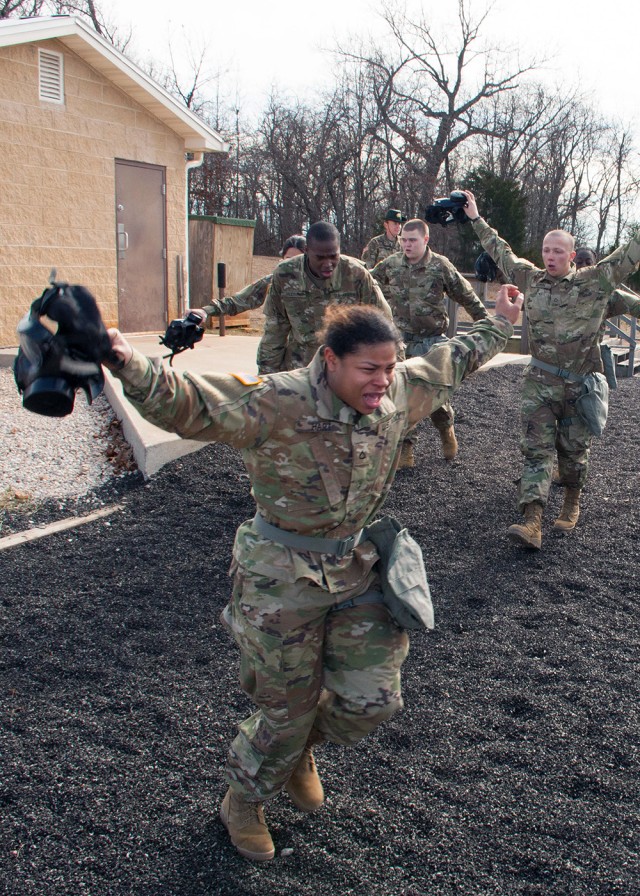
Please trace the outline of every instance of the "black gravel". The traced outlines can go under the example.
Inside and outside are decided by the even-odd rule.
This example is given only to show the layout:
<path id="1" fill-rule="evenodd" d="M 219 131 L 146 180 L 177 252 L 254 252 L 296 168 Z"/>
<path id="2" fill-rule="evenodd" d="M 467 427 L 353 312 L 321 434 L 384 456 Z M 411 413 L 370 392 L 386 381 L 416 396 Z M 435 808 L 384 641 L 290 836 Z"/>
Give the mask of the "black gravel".
<path id="1" fill-rule="evenodd" d="M 278 850 L 274 862 L 255 866 L 236 855 L 217 817 L 227 745 L 250 707 L 236 684 L 237 652 L 218 620 L 229 591 L 227 571 L 235 526 L 253 513 L 247 477 L 235 450 L 211 445 L 164 468 L 146 485 L 134 474 L 115 483 L 117 495 L 104 490 L 95 501 L 123 500 L 124 510 L 102 521 L 0 553 L 2 709 L 0 799 L 1 893 L 13 894 L 276 896 L 413 896 L 513 894 L 568 896 L 640 893 L 639 697 L 640 657 L 636 432 L 640 418 L 640 383 L 626 379 L 614 395 L 606 435 L 594 443 L 591 475 L 578 528 L 569 536 L 554 535 L 550 527 L 562 497 L 555 488 L 545 516 L 543 551 L 530 553 L 508 542 L 504 532 L 513 521 L 519 465 L 517 408 L 521 368 L 507 367 L 480 374 L 464 385 L 455 402 L 461 454 L 450 466 L 441 459 L 435 430 L 421 426 L 417 470 L 400 474 L 386 508 L 410 527 L 425 551 L 436 611 L 436 631 L 414 636 L 404 675 L 405 709 L 356 748 L 320 747 L 317 760 L 327 794 L 326 806 L 310 817 L 299 813 L 283 795 L 267 806 L 267 817 Z M 39 510 L 41 523 L 62 513 L 54 503 Z"/>

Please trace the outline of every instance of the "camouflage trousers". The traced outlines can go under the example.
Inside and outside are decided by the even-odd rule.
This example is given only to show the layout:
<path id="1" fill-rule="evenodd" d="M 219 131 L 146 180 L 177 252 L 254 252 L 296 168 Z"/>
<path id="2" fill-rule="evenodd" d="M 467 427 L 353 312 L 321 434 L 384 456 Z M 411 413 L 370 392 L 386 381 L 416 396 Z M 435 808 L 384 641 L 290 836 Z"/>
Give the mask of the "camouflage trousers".
<path id="1" fill-rule="evenodd" d="M 362 604 L 351 608 L 334 610 L 335 605 L 364 592 L 362 587 L 335 596 L 308 580 L 286 583 L 253 575 L 240 568 L 236 571 L 232 598 L 222 617 L 240 648 L 240 684 L 258 709 L 239 725 L 239 733 L 230 746 L 225 774 L 229 785 L 250 800 L 263 801 L 277 794 L 285 785 L 301 755 L 312 728 L 321 733 L 322 739 L 345 745 L 355 744 L 402 707 L 400 668 L 408 652 L 408 635 L 394 624 L 382 603 Z"/>
<path id="2" fill-rule="evenodd" d="M 583 489 L 588 473 L 588 461 L 592 437 L 587 428 L 577 416 L 575 401 L 581 390 L 581 384 L 573 384 L 554 378 L 553 382 L 525 373 L 523 385 L 521 413 L 521 450 L 524 456 L 524 464 L 520 482 L 519 505 L 521 511 L 526 504 L 537 502 L 546 505 L 553 473 L 554 458 L 557 453 L 559 474 L 562 484 L 567 487 Z"/>
<path id="3" fill-rule="evenodd" d="M 427 353 L 430 348 L 437 344 L 448 341 L 447 337 L 443 335 L 438 335 L 419 340 L 406 340 L 405 344 L 406 348 L 406 357 L 409 358 L 417 357 Z M 454 425 L 454 411 L 452 406 L 448 401 L 430 415 L 430 419 L 433 425 L 437 430 L 441 431 Z M 405 437 L 405 441 L 415 445 L 417 441 L 415 426 Z"/>

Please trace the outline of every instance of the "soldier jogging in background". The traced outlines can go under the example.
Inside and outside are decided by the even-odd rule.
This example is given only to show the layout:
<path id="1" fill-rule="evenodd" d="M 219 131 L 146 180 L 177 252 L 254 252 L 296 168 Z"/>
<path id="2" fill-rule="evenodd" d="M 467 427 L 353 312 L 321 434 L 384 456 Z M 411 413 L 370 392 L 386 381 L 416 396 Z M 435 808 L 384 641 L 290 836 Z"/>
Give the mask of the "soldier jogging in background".
<path id="1" fill-rule="evenodd" d="M 424 220 L 412 219 L 405 224 L 400 239 L 402 252 L 388 257 L 379 263 L 372 272 L 390 305 L 395 321 L 401 332 L 408 358 L 424 354 L 432 345 L 445 340 L 449 322 L 446 303 L 447 296 L 462 306 L 475 322 L 487 317 L 486 308 L 475 293 L 471 285 L 456 269 L 446 257 L 432 252 L 428 246 L 430 229 Z M 458 445 L 454 427 L 454 412 L 451 404 L 447 403 L 431 414 L 431 422 L 440 434 L 445 460 L 451 460 L 457 455 Z M 407 437 L 403 449 L 400 467 L 413 467 L 416 436 L 413 430 Z"/>
<path id="2" fill-rule="evenodd" d="M 402 707 L 400 669 L 408 651 L 408 635 L 389 613 L 379 554 L 368 532 L 391 489 L 406 431 L 448 400 L 464 379 L 504 348 L 520 312 L 522 297 L 505 286 L 497 297 L 495 315 L 475 325 L 469 333 L 433 348 L 426 356 L 396 364 L 399 334 L 393 322 L 377 308 L 355 304 L 328 308 L 322 346 L 306 368 L 259 377 L 213 373 L 202 375 L 183 373 L 136 353 L 117 330 L 110 330 L 111 346 L 124 365 L 114 372 L 129 399 L 146 419 L 185 438 L 230 444 L 241 451 L 257 507 L 256 516 L 238 527 L 233 552 L 233 591 L 222 618 L 240 648 L 240 684 L 257 708 L 242 724 L 229 750 L 225 774 L 228 787 L 219 812 L 234 846 L 246 858 L 258 861 L 272 860 L 275 850 L 262 805 L 284 790 L 299 810 L 310 813 L 323 805 L 324 792 L 311 750 L 323 740 L 347 746 L 356 744 Z"/>
<path id="3" fill-rule="evenodd" d="M 270 289 L 264 306 L 265 320 L 264 332 L 257 349 L 257 363 L 260 374 L 294 369 L 309 364 L 318 347 L 317 333 L 322 329 L 325 309 L 331 304 L 368 304 L 380 308 L 391 319 L 391 311 L 378 285 L 359 260 L 340 254 L 340 234 L 333 224 L 318 221 L 310 227 L 306 234 L 307 244 L 304 254 L 279 264 L 273 274 Z"/>
<path id="4" fill-rule="evenodd" d="M 407 220 L 400 210 L 391 208 L 387 210 L 383 221 L 384 233 L 372 238 L 364 249 L 361 258 L 367 269 L 373 269 L 378 262 L 395 253 L 401 251 L 401 246 L 399 242 L 399 236 L 403 223 Z"/>
<path id="5" fill-rule="evenodd" d="M 593 374 L 602 374 L 603 368 L 600 349 L 604 321 L 617 313 L 616 289 L 637 267 L 640 260 L 640 233 L 595 265 L 578 270 L 573 262 L 575 253 L 573 236 L 565 231 L 553 230 L 545 236 L 542 247 L 543 269 L 515 255 L 509 245 L 480 217 L 473 192 L 463 191 L 467 197 L 466 212 L 481 243 L 509 281 L 516 282 L 524 294 L 531 361 L 524 372 L 521 412 L 521 445 L 524 461 L 519 491 L 519 508 L 524 516 L 524 523 L 511 525 L 508 536 L 529 549 L 540 549 L 542 538 L 542 518 L 552 480 L 554 457 L 556 453 L 560 483 L 564 486 L 563 507 L 553 526 L 559 532 L 570 532 L 579 519 L 580 494 L 587 480 L 590 446 L 595 427 L 580 416 L 576 402 L 583 402 L 585 381 L 594 383 Z M 625 311 L 640 318 L 640 298 L 628 292 Z M 607 389 L 602 377 L 596 379 L 598 389 Z"/>

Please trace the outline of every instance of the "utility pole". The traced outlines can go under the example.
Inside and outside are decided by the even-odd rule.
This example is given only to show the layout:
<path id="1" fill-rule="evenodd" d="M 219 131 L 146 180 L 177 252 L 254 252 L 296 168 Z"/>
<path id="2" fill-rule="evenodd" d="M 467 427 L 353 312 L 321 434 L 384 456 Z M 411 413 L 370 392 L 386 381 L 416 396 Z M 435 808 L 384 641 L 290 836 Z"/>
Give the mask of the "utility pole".
<path id="1" fill-rule="evenodd" d="M 240 180 L 239 159 L 240 152 L 239 151 L 240 139 L 239 116 L 239 109 L 236 105 L 235 114 L 236 112 L 236 177 L 235 192 L 236 218 L 240 218 L 239 205 L 239 184 Z"/>

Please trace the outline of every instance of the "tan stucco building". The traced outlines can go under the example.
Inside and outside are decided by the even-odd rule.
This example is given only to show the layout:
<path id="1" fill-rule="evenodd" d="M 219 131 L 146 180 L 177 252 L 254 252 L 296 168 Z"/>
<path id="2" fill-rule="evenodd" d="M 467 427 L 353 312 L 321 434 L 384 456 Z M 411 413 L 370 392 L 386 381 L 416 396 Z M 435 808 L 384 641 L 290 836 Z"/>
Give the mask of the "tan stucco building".
<path id="1" fill-rule="evenodd" d="M 227 152 L 223 139 L 76 16 L 0 20 L 0 346 L 16 345 L 16 324 L 47 285 L 51 269 L 56 267 L 58 279 L 85 285 L 96 296 L 107 325 L 118 325 L 126 332 L 160 331 L 188 305 L 187 188 L 188 168 L 201 162 L 203 152 Z"/>

